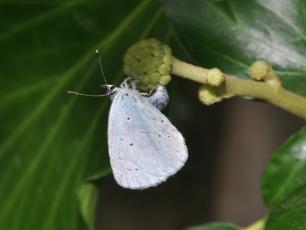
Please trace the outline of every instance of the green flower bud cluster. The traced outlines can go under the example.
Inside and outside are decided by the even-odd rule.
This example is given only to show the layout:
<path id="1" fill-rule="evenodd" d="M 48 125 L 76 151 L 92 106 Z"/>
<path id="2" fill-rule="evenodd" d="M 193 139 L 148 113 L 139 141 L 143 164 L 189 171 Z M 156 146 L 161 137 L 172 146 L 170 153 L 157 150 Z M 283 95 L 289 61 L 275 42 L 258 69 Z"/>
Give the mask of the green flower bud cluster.
<path id="1" fill-rule="evenodd" d="M 150 90 L 154 88 L 159 84 L 163 85 L 167 85 L 171 79 L 170 75 L 172 68 L 173 58 L 172 60 L 171 50 L 169 46 L 162 43 L 156 39 L 151 38 L 137 42 L 128 49 L 124 57 L 124 73 L 129 76 L 138 81 L 137 87 L 142 90 Z"/>

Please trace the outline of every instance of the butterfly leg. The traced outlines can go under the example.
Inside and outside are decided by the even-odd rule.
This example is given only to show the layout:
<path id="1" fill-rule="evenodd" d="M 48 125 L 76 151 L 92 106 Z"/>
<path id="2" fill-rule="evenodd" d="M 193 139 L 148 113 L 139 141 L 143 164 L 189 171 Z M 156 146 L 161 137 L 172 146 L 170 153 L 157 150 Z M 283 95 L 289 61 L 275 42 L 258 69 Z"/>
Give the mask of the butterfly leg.
<path id="1" fill-rule="evenodd" d="M 121 83 L 120 87 L 123 88 L 130 88 L 129 80 L 130 82 L 132 78 L 131 77 L 127 77 L 127 79 L 126 77 L 122 83 Z"/>
<path id="2" fill-rule="evenodd" d="M 135 80 L 131 81 L 131 87 L 133 90 L 137 90 L 137 85 L 139 82 L 139 80 Z"/>

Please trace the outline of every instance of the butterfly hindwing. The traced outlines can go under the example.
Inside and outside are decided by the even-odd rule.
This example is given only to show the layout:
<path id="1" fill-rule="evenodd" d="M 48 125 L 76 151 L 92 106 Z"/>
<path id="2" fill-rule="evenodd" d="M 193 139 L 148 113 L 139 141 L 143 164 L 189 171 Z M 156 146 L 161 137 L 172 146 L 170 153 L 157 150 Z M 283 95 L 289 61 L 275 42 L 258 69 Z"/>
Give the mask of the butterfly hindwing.
<path id="1" fill-rule="evenodd" d="M 138 91 L 126 88 L 119 88 L 113 100 L 109 115 L 108 132 L 108 140 L 110 160 L 114 176 L 118 184 L 124 187 L 135 189 L 140 189 L 150 187 L 159 184 L 178 171 L 184 164 L 187 159 L 187 149 L 183 138 L 179 131 L 174 127 L 165 115 L 164 115 L 156 108 L 148 102 L 147 98 L 141 96 Z"/>

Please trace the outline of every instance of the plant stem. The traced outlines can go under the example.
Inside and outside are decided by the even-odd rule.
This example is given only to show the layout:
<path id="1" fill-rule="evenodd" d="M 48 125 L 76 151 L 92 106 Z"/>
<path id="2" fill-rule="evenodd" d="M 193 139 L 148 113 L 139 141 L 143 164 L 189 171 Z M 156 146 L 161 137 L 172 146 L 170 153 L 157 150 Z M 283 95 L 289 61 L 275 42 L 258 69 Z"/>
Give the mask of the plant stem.
<path id="1" fill-rule="evenodd" d="M 264 230 L 265 228 L 265 226 L 266 218 L 261 218 L 263 219 L 260 219 L 251 225 L 243 229 L 244 230 Z"/>
<path id="2" fill-rule="evenodd" d="M 225 78 L 224 87 L 225 95 L 236 96 L 246 96 L 259 98 L 265 100 L 306 120 L 306 99 L 303 97 L 293 93 L 276 84 L 269 82 L 261 82 L 252 80 L 248 80 L 240 79 L 237 77 L 226 74 L 224 74 Z M 202 84 L 207 84 L 208 69 L 196 66 L 182 61 L 175 58 L 173 58 L 173 66 L 172 73 L 178 76 L 189 79 Z"/>

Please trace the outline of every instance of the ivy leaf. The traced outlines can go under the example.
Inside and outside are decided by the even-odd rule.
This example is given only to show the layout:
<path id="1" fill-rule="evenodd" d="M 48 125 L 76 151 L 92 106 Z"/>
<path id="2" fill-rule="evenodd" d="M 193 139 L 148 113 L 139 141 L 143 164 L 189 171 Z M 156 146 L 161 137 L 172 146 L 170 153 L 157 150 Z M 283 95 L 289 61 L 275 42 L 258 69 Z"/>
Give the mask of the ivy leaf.
<path id="1" fill-rule="evenodd" d="M 228 73 L 234 74 L 244 78 L 248 77 L 248 68 L 250 64 L 257 60 L 262 59 L 271 63 L 276 70 L 284 87 L 291 91 L 301 95 L 306 96 L 306 16 L 306 1 L 302 0 L 289 1 L 287 0 L 254 0 L 250 1 L 240 0 L 191 0 L 187 1 L 181 0 L 164 0 L 166 10 L 168 15 L 171 20 L 177 35 L 197 64 L 210 67 L 216 66 Z"/>
<path id="2" fill-rule="evenodd" d="M 265 170 L 264 171 L 262 179 L 262 191 L 265 202 L 269 207 L 275 207 L 279 205 L 281 201 L 291 193 L 300 187 L 306 184 L 306 125 L 299 132 L 295 134 L 291 137 L 275 151 Z"/>
<path id="3" fill-rule="evenodd" d="M 306 229 L 306 198 L 305 200 L 306 194 L 306 186 L 304 186 L 299 189 L 287 197 L 277 208 L 273 209 L 270 215 L 266 224 L 266 230 L 278 230 L 301 229 Z"/>
<path id="4" fill-rule="evenodd" d="M 212 223 L 196 226 L 190 227 L 183 230 L 237 230 L 242 229 L 234 225 L 225 223 L 219 223 L 215 222 L 217 223 Z"/>
<path id="5" fill-rule="evenodd" d="M 94 50 L 100 48 L 102 60 L 109 83 L 118 85 L 123 78 L 121 70 L 123 54 L 130 45 L 142 38 L 153 35 L 163 41 L 169 34 L 162 9 L 159 2 L 154 0 L 143 0 L 112 1 L 100 1 L 92 0 L 27 2 L 17 1 L 1 3 L 0 14 L 0 42 L 1 52 L 0 61 L 1 65 L 0 72 L 0 118 L 1 122 L 0 145 L 0 229 L 21 230 L 52 230 L 56 229 L 65 230 L 87 229 L 90 224 L 90 209 L 86 209 L 95 193 L 87 191 L 85 195 L 82 186 L 86 178 L 92 179 L 109 171 L 106 136 L 107 117 L 109 101 L 108 97 L 97 99 L 67 95 L 68 90 L 92 93 L 103 93 L 100 86 L 104 82 L 100 79 Z"/>

